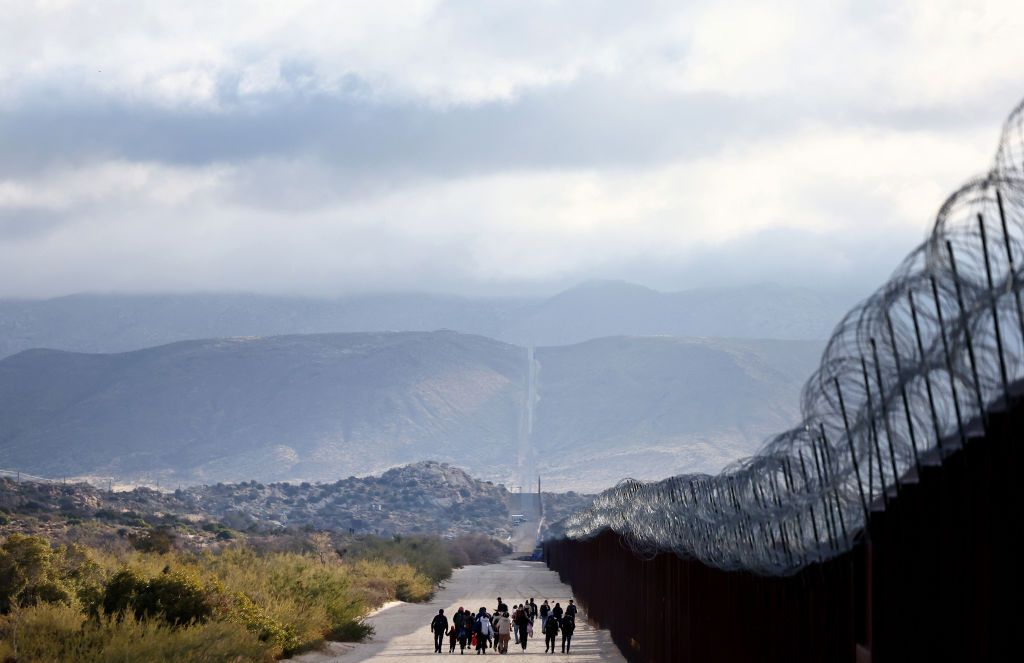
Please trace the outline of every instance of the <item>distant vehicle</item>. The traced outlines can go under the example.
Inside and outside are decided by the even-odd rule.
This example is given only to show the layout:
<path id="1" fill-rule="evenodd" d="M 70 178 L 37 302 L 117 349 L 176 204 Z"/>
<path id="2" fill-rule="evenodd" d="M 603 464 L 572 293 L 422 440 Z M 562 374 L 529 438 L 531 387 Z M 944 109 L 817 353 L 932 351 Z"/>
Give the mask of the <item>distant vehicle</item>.
<path id="1" fill-rule="evenodd" d="M 521 514 L 512 514 L 511 517 L 511 521 L 513 525 L 517 525 L 521 524 L 526 521 L 525 515 Z"/>

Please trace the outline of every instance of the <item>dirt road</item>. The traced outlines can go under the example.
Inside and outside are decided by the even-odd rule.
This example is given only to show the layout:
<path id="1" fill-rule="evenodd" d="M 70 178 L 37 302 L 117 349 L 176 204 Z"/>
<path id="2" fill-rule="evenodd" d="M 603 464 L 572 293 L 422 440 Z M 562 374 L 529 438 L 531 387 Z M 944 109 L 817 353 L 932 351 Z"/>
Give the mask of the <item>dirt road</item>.
<path id="1" fill-rule="evenodd" d="M 419 661 L 433 661 L 449 656 L 447 640 L 442 654 L 434 654 L 432 637 L 428 624 L 441 607 L 450 618 L 460 606 L 476 611 L 481 607 L 494 608 L 498 596 L 503 597 L 505 603 L 512 605 L 533 597 L 539 605 L 546 598 L 553 604 L 558 600 L 564 607 L 571 596 L 570 591 L 543 563 L 508 560 L 498 565 L 474 566 L 456 570 L 452 578 L 429 604 L 401 604 L 384 610 L 367 620 L 377 629 L 373 641 L 355 646 L 334 644 L 328 652 L 307 654 L 295 659 L 307 663 L 353 663 L 366 660 L 411 663 Z M 573 638 L 571 655 L 560 654 L 560 635 L 558 641 L 558 654 L 545 654 L 543 637 L 530 638 L 525 655 L 519 646 L 510 647 L 509 658 L 539 658 L 577 661 L 583 663 L 602 661 L 625 662 L 606 631 L 596 630 L 586 623 L 586 616 L 581 613 L 577 620 L 578 625 Z M 467 651 L 466 656 L 475 655 L 475 651 Z M 460 656 L 457 646 L 454 656 Z M 491 649 L 487 655 L 496 655 Z"/>

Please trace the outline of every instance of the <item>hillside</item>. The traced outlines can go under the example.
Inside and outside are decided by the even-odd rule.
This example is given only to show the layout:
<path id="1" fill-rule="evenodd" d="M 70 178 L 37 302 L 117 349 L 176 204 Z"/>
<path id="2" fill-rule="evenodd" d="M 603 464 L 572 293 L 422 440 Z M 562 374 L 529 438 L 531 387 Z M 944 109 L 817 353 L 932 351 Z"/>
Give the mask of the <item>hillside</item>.
<path id="1" fill-rule="evenodd" d="M 226 481 L 335 480 L 421 460 L 444 459 L 488 480 L 521 484 L 518 468 L 534 465 L 555 489 L 593 490 L 631 473 L 651 478 L 686 469 L 710 471 L 755 447 L 766 434 L 796 417 L 798 387 L 814 366 L 821 349 L 820 343 L 651 338 L 616 338 L 536 351 L 534 412 L 527 413 L 529 370 L 526 349 L 485 338 L 449 332 L 308 335 L 190 341 L 109 356 L 33 349 L 0 361 L 0 466 L 47 476 L 110 476 L 119 481 L 160 481 L 165 485 Z M 533 433 L 526 435 L 527 415 L 532 413 Z"/>
<path id="2" fill-rule="evenodd" d="M 793 424 L 800 388 L 818 357 L 820 346 L 809 342 L 703 339 L 699 340 L 664 337 L 641 338 L 604 338 L 577 345 L 538 349 L 538 390 L 534 434 L 543 471 L 550 486 L 572 485 L 579 472 L 587 473 L 588 487 L 611 486 L 623 477 L 650 478 L 686 472 L 716 472 L 724 465 L 754 450 L 766 437 Z"/>
<path id="3" fill-rule="evenodd" d="M 629 283 L 600 281 L 584 284 L 551 297 L 513 298 L 477 298 L 424 294 L 379 294 L 328 299 L 240 294 L 139 295 L 77 295 L 44 300 L 0 300 L 0 358 L 34 347 L 84 352 L 123 352 L 197 338 L 375 331 L 424 331 L 447 329 L 486 336 L 518 345 L 565 345 L 612 335 L 714 336 L 740 338 L 825 339 L 852 301 L 851 295 L 763 284 L 737 288 L 700 289 L 663 293 Z"/>
<path id="4" fill-rule="evenodd" d="M 89 519 L 122 527 L 137 527 L 140 522 L 165 526 L 186 523 L 213 525 L 195 528 L 194 537 L 212 542 L 230 538 L 216 535 L 228 528 L 253 534 L 277 532 L 285 528 L 324 530 L 350 534 L 400 535 L 423 534 L 445 535 L 484 534 L 505 540 L 511 531 L 508 503 L 510 495 L 504 486 L 478 480 L 457 467 L 430 461 L 394 468 L 378 476 L 352 477 L 331 483 L 224 483 L 186 487 L 168 493 L 144 487 L 126 491 L 107 491 L 84 483 L 72 484 L 40 483 L 0 477 L 0 513 L 7 514 L 0 528 L 0 535 L 16 531 L 62 538 L 69 519 L 74 525 Z M 549 494 L 545 496 L 553 513 L 562 513 L 569 506 L 581 504 L 588 497 L 575 494 Z M 34 521 L 19 525 L 19 518 Z"/>

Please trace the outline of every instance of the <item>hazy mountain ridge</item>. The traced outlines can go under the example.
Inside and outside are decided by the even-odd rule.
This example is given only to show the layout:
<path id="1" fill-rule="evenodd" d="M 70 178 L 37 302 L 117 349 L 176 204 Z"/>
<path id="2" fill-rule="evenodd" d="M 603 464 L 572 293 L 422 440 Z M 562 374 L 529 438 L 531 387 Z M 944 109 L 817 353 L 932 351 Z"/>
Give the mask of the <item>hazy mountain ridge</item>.
<path id="1" fill-rule="evenodd" d="M 516 475 L 528 381 L 527 349 L 478 336 L 448 332 L 301 335 L 183 342 L 128 353 L 95 355 L 46 350 L 27 351 L 0 361 L 0 457 L 3 466 L 49 476 L 107 476 L 201 483 L 250 480 L 333 480 L 353 474 L 369 474 L 409 462 L 442 458 L 487 479 L 512 483 Z M 815 364 L 822 346 L 818 342 L 619 337 L 536 351 L 538 397 L 531 440 L 539 470 L 551 478 L 545 486 L 591 490 L 614 482 L 626 474 L 650 477 L 680 471 L 712 470 L 755 447 L 765 435 L 793 421 L 801 382 Z"/>
<path id="2" fill-rule="evenodd" d="M 716 336 L 742 338 L 825 339 L 852 301 L 852 296 L 765 284 L 736 288 L 701 289 L 664 293 L 628 283 L 601 281 L 587 283 L 547 298 L 479 298 L 426 294 L 385 294 L 326 299 L 245 294 L 132 295 L 77 295 L 45 300 L 0 300 L 0 358 L 30 348 L 42 347 L 83 352 L 123 352 L 189 339 L 255 335 L 259 336 L 366 331 L 370 330 L 421 331 L 448 329 L 485 336 L 520 345 L 564 345 L 612 335 Z"/>

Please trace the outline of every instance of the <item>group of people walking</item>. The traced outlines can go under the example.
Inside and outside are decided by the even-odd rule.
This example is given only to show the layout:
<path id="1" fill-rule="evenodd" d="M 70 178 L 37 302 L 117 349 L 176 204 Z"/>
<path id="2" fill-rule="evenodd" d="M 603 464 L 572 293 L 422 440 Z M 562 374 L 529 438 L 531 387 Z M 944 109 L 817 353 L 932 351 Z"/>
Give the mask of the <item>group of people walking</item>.
<path id="1" fill-rule="evenodd" d="M 511 640 L 525 652 L 529 641 L 535 634 L 534 624 L 539 621 L 539 628 L 545 639 L 545 653 L 555 653 L 557 636 L 561 634 L 561 653 L 570 653 L 577 612 L 577 608 L 572 599 L 564 609 L 557 601 L 552 607 L 547 599 L 538 606 L 533 598 L 511 608 L 498 596 L 496 609 L 490 614 L 484 606 L 476 613 L 459 607 L 450 624 L 442 608 L 431 622 L 431 630 L 434 636 L 434 653 L 441 653 L 445 636 L 449 637 L 449 653 L 453 653 L 458 645 L 461 655 L 468 649 L 476 649 L 477 654 L 486 654 L 489 647 L 501 654 L 507 654 Z"/>

